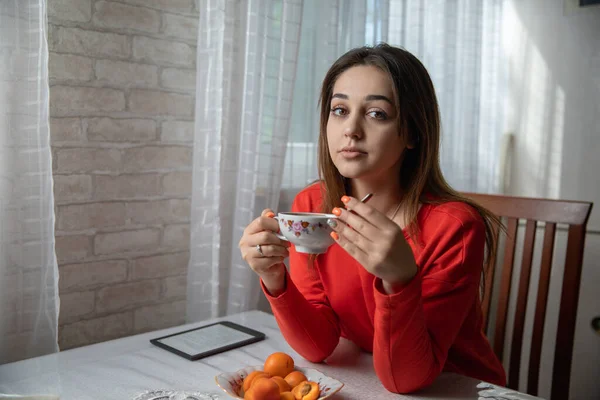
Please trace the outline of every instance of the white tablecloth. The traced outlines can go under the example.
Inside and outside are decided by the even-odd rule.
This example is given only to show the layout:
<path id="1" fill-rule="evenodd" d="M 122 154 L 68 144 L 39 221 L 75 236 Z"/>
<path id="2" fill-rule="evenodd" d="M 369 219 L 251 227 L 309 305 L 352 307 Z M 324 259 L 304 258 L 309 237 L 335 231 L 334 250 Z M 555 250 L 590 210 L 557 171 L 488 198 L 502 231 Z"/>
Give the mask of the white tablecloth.
<path id="1" fill-rule="evenodd" d="M 219 399 L 230 398 L 216 386 L 214 378 L 219 372 L 236 370 L 246 366 L 261 364 L 271 352 L 284 351 L 292 355 L 298 365 L 315 368 L 343 382 L 346 386 L 331 400 L 352 399 L 360 400 L 413 399 L 465 399 L 492 398 L 513 400 L 537 398 L 499 388 L 485 391 L 479 381 L 454 374 L 443 373 L 429 388 L 418 393 L 404 396 L 390 393 L 385 390 L 374 373 L 371 355 L 360 351 L 350 342 L 343 341 L 327 364 L 312 364 L 303 359 L 289 347 L 283 338 L 272 315 L 254 310 L 233 316 L 128 337 L 0 366 L 0 394 L 58 394 L 61 400 L 110 399 L 128 400 L 147 390 L 166 389 L 220 394 Z M 218 320 L 230 320 L 263 332 L 268 336 L 266 340 L 193 362 L 161 349 L 149 343 L 150 339 L 200 326 Z M 492 394 L 504 397 L 487 397 Z"/>

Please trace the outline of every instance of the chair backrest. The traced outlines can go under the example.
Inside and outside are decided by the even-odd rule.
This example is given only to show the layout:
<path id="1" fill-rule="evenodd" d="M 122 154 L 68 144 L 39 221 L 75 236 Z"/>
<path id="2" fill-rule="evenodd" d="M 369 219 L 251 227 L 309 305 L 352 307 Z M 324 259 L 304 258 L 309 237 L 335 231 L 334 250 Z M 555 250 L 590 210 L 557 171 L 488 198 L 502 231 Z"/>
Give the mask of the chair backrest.
<path id="1" fill-rule="evenodd" d="M 496 215 L 507 220 L 506 226 L 507 230 L 504 249 L 496 248 L 497 254 L 503 254 L 503 265 L 497 268 L 495 259 L 487 266 L 482 304 L 486 327 L 488 329 L 495 270 L 501 273 L 493 342 L 495 352 L 499 358 L 503 359 L 505 335 L 519 220 L 526 221 L 520 275 L 518 283 L 515 318 L 513 326 L 511 351 L 509 359 L 508 387 L 518 389 L 525 319 L 536 232 L 539 222 L 545 222 L 538 291 L 535 308 L 528 373 L 527 392 L 532 395 L 537 395 L 543 332 L 545 319 L 551 268 L 557 224 L 568 224 L 568 233 L 565 263 L 554 357 L 551 396 L 551 400 L 568 399 L 576 316 L 583 256 L 586 227 L 593 204 L 589 202 L 569 201 L 464 193 L 466 197 L 470 198 Z"/>

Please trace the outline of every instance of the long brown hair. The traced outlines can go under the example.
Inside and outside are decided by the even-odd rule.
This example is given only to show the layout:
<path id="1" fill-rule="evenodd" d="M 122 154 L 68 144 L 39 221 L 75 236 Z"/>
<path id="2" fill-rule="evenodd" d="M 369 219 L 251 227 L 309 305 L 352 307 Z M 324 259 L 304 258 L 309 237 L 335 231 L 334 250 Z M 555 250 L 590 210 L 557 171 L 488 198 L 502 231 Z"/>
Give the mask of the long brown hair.
<path id="1" fill-rule="evenodd" d="M 329 212 L 334 207 L 343 207 L 341 197 L 350 192 L 349 181 L 340 174 L 330 157 L 326 130 L 330 112 L 330 105 L 334 85 L 338 77 L 345 71 L 354 66 L 367 65 L 374 66 L 387 73 L 393 83 L 394 98 L 398 115 L 399 135 L 408 135 L 407 142 L 414 145 L 414 149 L 407 149 L 402 160 L 399 177 L 401 192 L 401 202 L 405 209 L 409 223 L 409 232 L 414 237 L 419 234 L 416 222 L 419 204 L 437 204 L 456 201 L 467 203 L 477 211 L 483 219 L 485 227 L 487 252 L 485 264 L 494 259 L 498 232 L 502 225 L 498 218 L 486 209 L 452 189 L 443 176 L 439 161 L 440 131 L 440 118 L 438 104 L 433 84 L 427 70 L 419 60 L 406 50 L 383 43 L 373 47 L 367 46 L 350 50 L 339 58 L 328 71 L 324 79 L 320 96 L 320 128 L 318 157 L 319 173 L 322 184 L 323 199 L 322 212 Z"/>

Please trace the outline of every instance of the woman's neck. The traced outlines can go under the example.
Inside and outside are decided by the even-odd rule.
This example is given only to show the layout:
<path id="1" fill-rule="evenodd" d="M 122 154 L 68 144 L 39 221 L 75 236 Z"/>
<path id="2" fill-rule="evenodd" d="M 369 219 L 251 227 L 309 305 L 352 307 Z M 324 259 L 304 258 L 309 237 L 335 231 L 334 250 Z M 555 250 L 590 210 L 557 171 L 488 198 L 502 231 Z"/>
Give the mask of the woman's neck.
<path id="1" fill-rule="evenodd" d="M 397 207 L 401 199 L 401 192 L 399 183 L 397 179 L 362 179 L 359 178 L 351 180 L 351 195 L 359 200 L 369 193 L 373 193 L 373 197 L 369 200 L 369 204 L 389 217 Z"/>

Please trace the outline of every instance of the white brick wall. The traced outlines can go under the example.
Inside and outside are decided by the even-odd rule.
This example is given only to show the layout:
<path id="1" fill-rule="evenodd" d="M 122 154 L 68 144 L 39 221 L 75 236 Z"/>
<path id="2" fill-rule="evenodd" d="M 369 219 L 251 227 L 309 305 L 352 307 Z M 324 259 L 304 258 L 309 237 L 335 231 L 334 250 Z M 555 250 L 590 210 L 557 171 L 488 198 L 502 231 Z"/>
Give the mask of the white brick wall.
<path id="1" fill-rule="evenodd" d="M 101 118 L 92 118 L 87 121 L 87 138 L 89 141 L 100 142 L 147 142 L 156 140 L 156 129 L 157 124 L 154 120 L 148 119 L 118 119 L 103 117 Z"/>
<path id="2" fill-rule="evenodd" d="M 133 333 L 133 311 L 122 313 L 112 313 L 102 317 L 90 319 L 83 319 L 73 323 L 66 324 L 62 324 L 59 331 L 59 342 L 62 350 L 66 349 L 117 338 L 129 335 Z"/>
<path id="3" fill-rule="evenodd" d="M 87 57 L 68 54 L 56 54 L 54 57 L 50 58 L 48 67 L 49 71 L 49 78 L 54 79 L 89 81 L 93 78 L 93 60 Z"/>
<path id="4" fill-rule="evenodd" d="M 160 13 L 156 11 L 146 8 L 126 5 L 109 1 L 97 1 L 95 4 L 95 10 L 93 18 L 93 22 L 95 26 L 107 28 L 131 30 L 143 32 L 155 33 L 159 31 L 160 25 Z"/>
<path id="5" fill-rule="evenodd" d="M 173 199 L 169 200 L 130 202 L 128 202 L 126 212 L 126 216 L 130 224 L 157 224 L 189 221 L 190 217 L 190 201 L 187 199 Z"/>
<path id="6" fill-rule="evenodd" d="M 54 164 L 54 171 L 58 173 L 69 173 L 92 172 L 96 171 L 101 172 L 117 172 L 121 169 L 122 161 L 122 153 L 119 149 L 101 148 L 62 148 L 55 151 Z"/>
<path id="7" fill-rule="evenodd" d="M 58 175 L 54 174 L 54 191 L 56 200 L 56 204 L 91 200 L 92 196 L 92 178 L 88 175 Z"/>
<path id="8" fill-rule="evenodd" d="M 59 287 L 61 292 L 68 292 L 73 290 L 92 289 L 116 283 L 124 282 L 127 278 L 128 264 L 128 260 L 107 260 L 103 261 L 75 264 L 64 264 L 59 267 L 60 273 Z M 63 300 L 61 295 L 61 302 Z"/>
<path id="9" fill-rule="evenodd" d="M 135 36 L 133 39 L 133 51 L 134 59 L 149 63 L 155 63 L 159 65 L 177 65 L 189 67 L 195 65 L 195 53 L 193 47 L 184 43 L 177 43 L 167 40 L 154 39 L 143 36 Z"/>
<path id="10" fill-rule="evenodd" d="M 170 248 L 175 249 L 185 249 L 190 247 L 183 244 L 189 243 L 190 232 L 189 224 L 178 224 L 176 225 L 170 225 L 165 227 L 163 238 L 163 245 Z"/>
<path id="11" fill-rule="evenodd" d="M 162 180 L 162 190 L 165 195 L 178 196 L 191 196 L 192 182 L 192 172 L 173 172 L 165 174 Z"/>
<path id="12" fill-rule="evenodd" d="M 160 329 L 182 324 L 186 321 L 182 316 L 185 315 L 186 301 L 177 301 L 172 303 L 166 303 L 154 306 L 147 306 L 136 309 L 134 313 L 134 328 L 136 332 L 142 332 L 154 329 Z"/>
<path id="13" fill-rule="evenodd" d="M 57 259 L 60 264 L 67 261 L 79 261 L 88 258 L 92 253 L 91 241 L 92 237 L 84 234 L 85 235 L 72 235 L 56 236 L 55 249 L 57 255 Z"/>
<path id="14" fill-rule="evenodd" d="M 193 40 L 197 37 L 198 27 L 198 18 L 189 17 L 171 14 L 165 14 L 163 21 L 163 31 L 165 35 L 184 39 Z"/>
<path id="15" fill-rule="evenodd" d="M 188 143 L 193 141 L 194 127 L 194 122 L 190 121 L 166 121 L 162 123 L 160 137 L 162 142 L 188 142 Z"/>
<path id="16" fill-rule="evenodd" d="M 100 311 L 114 311 L 128 309 L 133 309 L 137 306 L 154 302 L 159 298 L 160 290 L 160 281 L 156 280 L 143 280 L 145 281 L 134 282 L 110 286 L 100 289 L 97 294 L 97 309 Z"/>
<path id="17" fill-rule="evenodd" d="M 125 205 L 121 202 L 107 202 L 105 203 L 95 203 L 66 205 L 57 207 L 57 216 L 56 231 L 75 231 L 96 228 L 116 227 L 125 225 Z"/>
<path id="18" fill-rule="evenodd" d="M 178 89 L 190 92 L 194 92 L 196 88 L 196 71 L 193 69 L 183 70 L 185 69 L 169 68 L 164 68 L 161 74 L 161 83 L 163 87 L 167 88 Z"/>
<path id="19" fill-rule="evenodd" d="M 128 252 L 150 251 L 157 248 L 160 242 L 160 230 L 152 228 L 138 230 L 102 233 L 95 234 L 94 243 L 94 250 L 96 255 L 111 255 Z"/>
<path id="20" fill-rule="evenodd" d="M 191 14 L 194 9 L 193 6 L 193 0 L 121 0 L 122 2 L 135 5 L 139 5 L 157 9 L 160 10 L 172 12 L 177 12 L 187 14 Z"/>
<path id="21" fill-rule="evenodd" d="M 137 114 L 142 114 L 166 116 L 170 115 L 175 116 L 184 116 L 191 117 L 193 112 L 193 96 L 153 90 L 149 90 L 135 89 L 130 93 L 128 106 L 130 111 Z"/>
<path id="22" fill-rule="evenodd" d="M 184 323 L 187 263 L 189 259 L 189 235 L 192 151 L 194 120 L 196 39 L 199 19 L 198 1 L 192 0 L 48 0 L 50 59 L 49 57 L 51 131 L 56 209 L 56 251 L 59 264 L 61 305 L 59 340 L 62 350 L 145 331 Z"/>
<path id="23" fill-rule="evenodd" d="M 57 21 L 58 20 L 85 22 L 91 19 L 92 0 L 64 0 L 62 1 L 49 1 L 47 9 L 49 19 Z"/>
<path id="24" fill-rule="evenodd" d="M 81 142 L 83 139 L 83 130 L 80 118 L 50 118 L 50 129 L 52 133 L 52 139 L 54 144 L 65 141 L 69 142 L 70 141 Z"/>
<path id="25" fill-rule="evenodd" d="M 161 188 L 161 174 L 132 174 L 128 175 L 110 176 L 112 175 L 98 175 L 94 176 L 93 184 L 94 188 L 94 200 L 119 200 L 138 199 L 153 198 L 157 196 L 161 196 L 163 192 L 167 195 L 172 195 Z"/>
<path id="26" fill-rule="evenodd" d="M 95 65 L 96 79 L 101 83 L 117 87 L 128 87 L 132 86 L 151 87 L 156 87 L 158 82 L 158 66 L 120 61 L 108 60 L 97 60 Z"/>
<path id="27" fill-rule="evenodd" d="M 131 38 L 126 35 L 101 32 L 76 28 L 53 26 L 49 32 L 49 47 L 50 51 L 86 55 L 96 57 L 119 58 L 129 58 L 131 51 Z M 59 2 L 64 0 L 49 0 L 49 2 Z"/>
<path id="28" fill-rule="evenodd" d="M 185 274 L 189 257 L 189 253 L 183 251 L 182 253 L 166 254 L 148 257 L 142 257 L 134 260 L 131 270 L 131 279 L 146 279 Z M 169 263 L 169 268 L 165 268 L 163 267 Z"/>
<path id="29" fill-rule="evenodd" d="M 91 291 L 84 292 L 74 292 L 62 294 L 60 297 L 61 303 L 59 322 L 77 321 L 81 317 L 93 313 L 95 304 L 95 292 Z"/>
<path id="30" fill-rule="evenodd" d="M 122 91 L 114 89 L 86 87 L 53 86 L 50 95 L 50 111 L 52 116 L 58 116 L 81 115 L 85 113 L 91 113 L 121 111 L 125 109 L 125 97 Z"/>
<path id="31" fill-rule="evenodd" d="M 163 146 L 153 146 L 137 147 L 124 150 L 124 170 L 130 172 L 138 172 L 160 170 L 172 170 L 177 169 L 179 170 L 189 168 L 192 158 L 192 149 L 188 147 Z"/>

